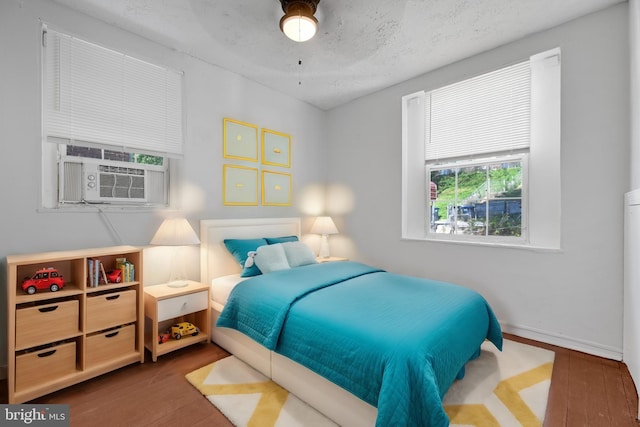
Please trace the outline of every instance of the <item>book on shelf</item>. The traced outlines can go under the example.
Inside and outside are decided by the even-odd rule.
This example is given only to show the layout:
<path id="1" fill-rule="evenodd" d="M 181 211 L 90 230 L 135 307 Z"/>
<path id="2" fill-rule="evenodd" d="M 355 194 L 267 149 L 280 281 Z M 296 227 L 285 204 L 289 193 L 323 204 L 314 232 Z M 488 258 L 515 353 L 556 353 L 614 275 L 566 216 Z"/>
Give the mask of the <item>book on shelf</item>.
<path id="1" fill-rule="evenodd" d="M 90 258 L 88 260 L 88 272 L 87 285 L 90 287 L 99 287 L 97 286 L 110 283 L 107 274 L 104 263 L 99 260 L 100 259 Z M 122 281 L 125 282 L 133 281 L 134 273 L 134 268 L 133 264 L 129 263 L 125 260 L 121 263 L 118 261 L 116 267 L 122 271 Z"/>
<path id="2" fill-rule="evenodd" d="M 100 267 L 100 271 L 103 282 L 105 284 L 109 283 L 107 277 L 103 262 L 101 262 L 99 263 Z"/>
<path id="3" fill-rule="evenodd" d="M 100 269 L 103 268 L 102 263 L 99 259 L 89 258 L 88 261 L 88 287 L 97 287 L 102 283 L 106 283 L 102 277 L 100 273 Z"/>
<path id="4" fill-rule="evenodd" d="M 100 266 L 101 262 L 99 259 L 95 259 L 94 262 L 94 273 L 93 271 L 94 277 L 94 285 L 97 287 L 100 283 Z"/>
<path id="5" fill-rule="evenodd" d="M 135 268 L 134 264 L 126 260 L 126 258 L 116 258 L 116 267 L 120 269 L 122 273 L 122 278 L 123 282 L 133 282 L 135 277 Z"/>
<path id="6" fill-rule="evenodd" d="M 99 272 L 101 263 L 99 259 L 89 258 L 88 261 L 88 287 L 97 287 L 100 283 L 100 276 Z"/>

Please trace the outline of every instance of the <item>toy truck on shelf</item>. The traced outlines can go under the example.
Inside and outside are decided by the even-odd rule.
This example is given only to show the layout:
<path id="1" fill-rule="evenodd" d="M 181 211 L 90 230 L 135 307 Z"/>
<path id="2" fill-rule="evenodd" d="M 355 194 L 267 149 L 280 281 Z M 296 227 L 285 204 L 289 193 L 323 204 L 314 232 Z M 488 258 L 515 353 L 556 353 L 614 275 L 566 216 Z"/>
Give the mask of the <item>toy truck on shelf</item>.
<path id="1" fill-rule="evenodd" d="M 180 340 L 183 336 L 190 335 L 195 336 L 199 334 L 199 328 L 189 322 L 179 322 L 181 323 L 174 324 L 171 329 L 171 336 L 175 339 Z"/>

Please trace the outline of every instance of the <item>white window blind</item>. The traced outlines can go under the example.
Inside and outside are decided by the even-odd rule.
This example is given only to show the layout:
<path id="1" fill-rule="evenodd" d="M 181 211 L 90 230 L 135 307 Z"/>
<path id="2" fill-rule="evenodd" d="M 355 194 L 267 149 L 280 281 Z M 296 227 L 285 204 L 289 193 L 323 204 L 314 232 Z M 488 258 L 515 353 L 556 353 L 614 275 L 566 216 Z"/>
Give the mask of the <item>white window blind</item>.
<path id="1" fill-rule="evenodd" d="M 529 60 L 518 64 L 441 88 L 427 93 L 426 112 L 426 161 L 434 161 L 466 157 L 491 153 L 507 152 L 529 147 L 530 135 L 530 67 Z"/>
<path id="2" fill-rule="evenodd" d="M 82 142 L 104 144 L 145 152 L 159 153 L 171 157 L 181 157 L 183 144 L 182 119 L 182 73 L 160 67 L 58 32 L 47 30 L 45 47 L 46 135 L 51 142 L 60 142 L 58 138 L 82 144 Z"/>

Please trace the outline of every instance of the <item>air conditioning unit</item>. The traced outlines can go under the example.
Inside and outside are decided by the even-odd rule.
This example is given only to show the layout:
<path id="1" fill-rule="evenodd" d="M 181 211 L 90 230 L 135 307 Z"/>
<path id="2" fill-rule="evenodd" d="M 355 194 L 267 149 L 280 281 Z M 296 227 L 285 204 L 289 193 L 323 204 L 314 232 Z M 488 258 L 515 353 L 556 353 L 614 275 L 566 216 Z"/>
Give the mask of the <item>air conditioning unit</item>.
<path id="1" fill-rule="evenodd" d="M 152 165 L 64 156 L 60 161 L 59 182 L 59 200 L 60 204 L 73 203 L 100 203 L 120 205 L 167 205 L 166 191 L 168 172 L 164 166 Z"/>

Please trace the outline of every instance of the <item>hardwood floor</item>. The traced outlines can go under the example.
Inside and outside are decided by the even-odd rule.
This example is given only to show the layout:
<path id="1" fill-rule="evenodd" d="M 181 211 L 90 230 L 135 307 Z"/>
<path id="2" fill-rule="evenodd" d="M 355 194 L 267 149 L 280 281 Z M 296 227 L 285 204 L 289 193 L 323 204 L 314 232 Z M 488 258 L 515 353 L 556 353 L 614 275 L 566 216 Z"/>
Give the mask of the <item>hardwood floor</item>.
<path id="1" fill-rule="evenodd" d="M 193 387 L 183 378 L 186 374 L 208 363 L 226 357 L 228 353 L 213 344 L 200 344 L 161 356 L 156 363 L 151 362 L 148 354 L 146 363 L 133 365 L 35 400 L 31 403 L 70 404 L 71 427 L 107 426 L 112 427 L 162 427 L 201 426 L 232 427 L 231 423 Z M 636 427 L 640 425 L 636 420 L 638 408 L 636 391 L 626 366 L 621 363 L 505 334 L 506 338 L 549 349 L 556 353 L 546 417 L 544 427 Z M 6 403 L 6 380 L 2 385 L 0 401 Z"/>
<path id="2" fill-rule="evenodd" d="M 201 427 L 234 427 L 231 423 L 193 387 L 185 379 L 186 374 L 213 361 L 226 357 L 230 354 L 213 344 L 197 344 L 159 357 L 157 362 L 152 362 L 148 351 L 144 364 L 133 364 L 115 371 L 37 399 L 30 402 L 40 404 L 69 404 L 71 417 L 70 427 Z M 4 380 L 2 402 L 6 403 L 6 382 Z"/>
<path id="3" fill-rule="evenodd" d="M 555 351 L 555 357 L 548 403 L 544 427 L 636 427 L 640 425 L 637 420 L 638 408 L 638 400 L 635 387 L 626 365 L 620 362 L 602 358 L 506 334 L 505 338 L 511 339 Z"/>

